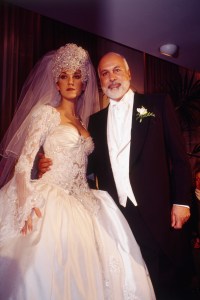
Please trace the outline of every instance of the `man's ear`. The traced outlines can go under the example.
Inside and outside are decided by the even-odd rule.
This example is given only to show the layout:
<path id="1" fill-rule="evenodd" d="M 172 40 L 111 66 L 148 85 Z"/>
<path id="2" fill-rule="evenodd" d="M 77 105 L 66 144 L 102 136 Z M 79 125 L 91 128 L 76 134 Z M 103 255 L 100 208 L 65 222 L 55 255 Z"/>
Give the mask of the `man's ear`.
<path id="1" fill-rule="evenodd" d="M 133 79 L 132 78 L 130 68 L 128 71 L 129 80 Z"/>

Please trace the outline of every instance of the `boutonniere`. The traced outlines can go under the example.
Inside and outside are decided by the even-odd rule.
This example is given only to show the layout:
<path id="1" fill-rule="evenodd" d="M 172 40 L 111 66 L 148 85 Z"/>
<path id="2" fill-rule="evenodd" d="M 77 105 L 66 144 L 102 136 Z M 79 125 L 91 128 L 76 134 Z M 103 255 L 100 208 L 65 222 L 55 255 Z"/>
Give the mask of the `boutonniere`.
<path id="1" fill-rule="evenodd" d="M 143 118 L 150 117 L 150 116 L 155 117 L 155 114 L 150 112 L 148 112 L 148 110 L 144 107 L 142 106 L 141 108 L 137 108 L 136 120 L 139 120 L 140 124 L 142 122 Z"/>

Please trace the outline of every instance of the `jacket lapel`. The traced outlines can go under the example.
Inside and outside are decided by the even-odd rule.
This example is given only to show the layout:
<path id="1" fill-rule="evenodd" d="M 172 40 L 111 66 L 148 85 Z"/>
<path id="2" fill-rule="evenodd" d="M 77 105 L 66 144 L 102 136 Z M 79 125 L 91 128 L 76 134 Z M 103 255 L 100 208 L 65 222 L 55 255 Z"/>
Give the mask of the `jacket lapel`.
<path id="1" fill-rule="evenodd" d="M 151 111 L 148 101 L 148 100 L 147 96 L 135 93 L 134 99 L 133 114 L 132 124 L 131 137 L 130 159 L 130 166 L 136 161 L 140 154 L 144 146 L 147 133 L 148 132 L 149 122 L 151 118 L 149 117 L 143 119 L 140 123 L 139 120 L 136 120 L 137 108 L 141 108 L 143 105 L 149 111 Z"/>
<path id="2" fill-rule="evenodd" d="M 101 126 L 101 133 L 102 133 L 100 137 L 98 138 L 101 138 L 101 142 L 103 146 L 104 144 L 106 151 L 105 150 L 105 155 L 104 159 L 110 163 L 109 153 L 107 139 L 107 127 L 108 111 L 108 107 L 105 108 L 105 109 L 101 111 L 101 124 L 98 125 Z"/>
<path id="3" fill-rule="evenodd" d="M 150 117 L 145 118 L 142 122 L 139 122 L 139 120 L 136 120 L 137 108 L 141 108 L 141 106 L 144 106 L 148 111 L 152 110 L 150 102 L 147 96 L 145 95 L 135 93 L 134 98 L 133 112 L 132 123 L 131 137 L 130 156 L 130 168 L 135 162 L 139 156 L 144 146 L 149 127 Z M 108 111 L 108 107 L 102 111 L 101 120 L 101 125 L 99 124 L 101 127 L 102 136 L 101 134 L 102 141 L 102 145 L 106 145 L 106 148 L 105 159 L 109 161 L 110 162 L 108 146 L 107 139 L 107 125 Z"/>

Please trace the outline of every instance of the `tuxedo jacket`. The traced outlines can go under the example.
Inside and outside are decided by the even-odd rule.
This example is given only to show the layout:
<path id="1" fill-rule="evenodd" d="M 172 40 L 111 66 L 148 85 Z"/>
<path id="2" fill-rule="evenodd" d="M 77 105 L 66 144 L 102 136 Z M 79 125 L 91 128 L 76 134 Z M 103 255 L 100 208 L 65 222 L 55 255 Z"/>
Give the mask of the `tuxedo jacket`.
<path id="1" fill-rule="evenodd" d="M 166 240 L 170 243 L 172 234 L 171 223 L 171 210 L 172 204 L 190 205 L 191 195 L 191 172 L 180 128 L 170 97 L 166 95 L 143 95 L 135 93 L 134 98 L 134 102 L 132 118 L 131 140 L 130 151 L 129 170 L 130 182 L 142 217 L 158 242 L 166 249 Z M 106 191 L 112 196 L 119 208 L 120 207 L 110 161 L 107 140 L 107 127 L 108 107 L 90 116 L 89 127 L 89 131 L 93 139 L 95 146 L 94 152 L 89 156 L 88 165 L 89 173 L 94 173 L 98 181 L 98 188 Z M 156 115 L 144 118 L 141 123 L 136 117 L 137 109 L 143 107 Z M 173 248 L 173 244 L 171 244 L 171 249 Z"/>

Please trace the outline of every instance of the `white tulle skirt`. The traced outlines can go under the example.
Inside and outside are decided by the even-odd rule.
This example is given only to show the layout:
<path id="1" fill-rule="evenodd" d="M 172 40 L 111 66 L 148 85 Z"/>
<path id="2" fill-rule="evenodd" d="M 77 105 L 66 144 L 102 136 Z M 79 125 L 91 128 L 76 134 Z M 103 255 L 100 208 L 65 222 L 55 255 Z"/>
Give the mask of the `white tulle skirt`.
<path id="1" fill-rule="evenodd" d="M 91 215 L 78 200 L 68 194 L 61 188 L 45 184 L 38 184 L 38 189 L 45 200 L 42 210 L 42 218 L 38 219 L 35 215 L 33 222 L 33 231 L 24 236 L 21 235 L 15 238 L 9 239 L 3 244 L 0 250 L 0 299 L 25 300 L 100 300 L 106 299 L 119 300 L 125 299 L 150 300 L 155 299 L 154 293 L 149 276 L 138 246 L 125 219 L 109 195 L 103 191 L 93 191 L 101 204 L 97 214 Z"/>

